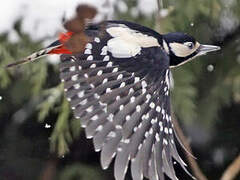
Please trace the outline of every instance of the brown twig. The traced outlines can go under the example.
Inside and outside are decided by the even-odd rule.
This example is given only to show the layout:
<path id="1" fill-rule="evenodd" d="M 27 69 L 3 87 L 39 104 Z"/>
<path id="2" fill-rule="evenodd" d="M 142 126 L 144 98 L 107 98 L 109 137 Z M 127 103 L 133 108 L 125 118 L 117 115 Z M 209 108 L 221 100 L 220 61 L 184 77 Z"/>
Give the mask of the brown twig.
<path id="1" fill-rule="evenodd" d="M 236 158 L 228 167 L 224 172 L 221 178 L 221 180 L 233 180 L 240 172 L 240 153 Z"/>
<path id="2" fill-rule="evenodd" d="M 207 180 L 207 178 L 203 173 L 198 165 L 198 163 L 196 161 L 189 153 L 193 154 L 190 145 L 181 128 L 177 120 L 177 119 L 173 113 L 172 115 L 173 123 L 175 127 L 176 132 L 179 138 L 184 146 L 188 152 L 185 152 L 186 157 L 189 165 L 192 170 L 193 173 L 195 177 L 199 180 Z"/>

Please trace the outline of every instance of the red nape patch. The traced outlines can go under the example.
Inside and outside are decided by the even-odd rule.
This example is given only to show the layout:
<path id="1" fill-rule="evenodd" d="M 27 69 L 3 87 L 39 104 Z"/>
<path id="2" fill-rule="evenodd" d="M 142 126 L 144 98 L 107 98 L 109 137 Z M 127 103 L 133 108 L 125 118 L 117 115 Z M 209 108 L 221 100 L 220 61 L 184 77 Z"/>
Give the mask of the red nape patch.
<path id="1" fill-rule="evenodd" d="M 62 44 L 62 45 L 50 51 L 48 54 L 72 54 L 72 52 L 66 48 L 63 44 L 65 43 L 70 39 L 73 34 L 72 32 L 68 32 L 64 33 L 60 33 L 59 38 L 59 40 Z"/>
<path id="2" fill-rule="evenodd" d="M 63 44 L 69 40 L 73 34 L 73 32 L 68 32 L 64 33 L 60 33 L 59 37 L 59 41 Z"/>
<path id="3" fill-rule="evenodd" d="M 66 47 L 62 45 L 63 46 L 61 46 L 50 51 L 48 54 L 72 54 L 72 52 L 66 48 Z"/>

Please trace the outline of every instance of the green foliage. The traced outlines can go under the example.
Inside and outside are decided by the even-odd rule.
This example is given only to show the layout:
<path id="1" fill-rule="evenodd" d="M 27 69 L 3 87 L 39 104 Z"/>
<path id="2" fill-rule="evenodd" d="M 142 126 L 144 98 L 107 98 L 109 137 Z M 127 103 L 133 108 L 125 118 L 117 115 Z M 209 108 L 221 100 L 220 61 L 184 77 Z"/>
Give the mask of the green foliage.
<path id="1" fill-rule="evenodd" d="M 61 155 L 65 154 L 68 150 L 68 146 L 72 141 L 72 136 L 71 129 L 74 129 L 74 137 L 77 137 L 80 131 L 80 128 L 73 127 L 70 122 L 69 117 L 70 112 L 68 104 L 63 97 L 63 84 L 60 84 L 52 88 L 52 85 L 60 82 L 53 82 L 55 81 L 47 82 L 50 80 L 48 72 L 52 65 L 48 64 L 45 59 L 41 59 L 39 62 L 26 64 L 26 65 L 10 69 L 3 68 L 8 64 L 20 58 L 24 57 L 41 48 L 42 48 L 41 43 L 43 42 L 38 42 L 32 41 L 30 37 L 26 34 L 21 31 L 21 21 L 17 21 L 15 26 L 15 30 L 18 35 L 20 40 L 17 42 L 9 42 L 7 33 L 0 36 L 0 57 L 1 59 L 0 64 L 2 68 L 0 70 L 0 88 L 5 89 L 11 93 L 10 97 L 13 97 L 15 102 L 24 107 L 24 104 L 28 104 L 32 101 L 37 101 L 38 105 L 37 105 L 31 110 L 35 110 L 38 114 L 38 119 L 42 124 L 48 117 L 51 111 L 53 113 L 58 114 L 57 121 L 51 136 L 50 147 L 51 151 L 57 151 Z M 23 107 L 22 109 L 28 118 L 33 112 L 29 111 L 25 112 L 26 111 Z M 56 67 L 55 75 L 59 73 Z M 49 82 L 51 85 L 47 87 Z"/>
<path id="2" fill-rule="evenodd" d="M 46 97 L 38 106 L 39 111 L 38 116 L 39 121 L 41 122 L 45 121 L 44 120 L 48 115 L 50 111 L 52 111 L 56 104 L 60 101 L 62 96 L 63 86 L 62 84 L 61 84 L 56 87 L 49 89 L 43 91 L 43 96 Z"/>
<path id="3" fill-rule="evenodd" d="M 104 179 L 101 176 L 101 175 L 98 170 L 94 167 L 84 165 L 80 164 L 72 164 L 74 165 L 67 166 L 64 170 L 64 171 L 60 173 L 59 178 L 59 180 L 78 180 L 80 176 L 81 180 L 94 180 L 98 179 L 99 180 Z"/>
<path id="4" fill-rule="evenodd" d="M 2 67 L 8 62 L 7 60 L 12 58 L 12 57 L 8 51 L 7 48 L 8 50 L 7 46 L 3 46 L 5 45 L 1 43 L 0 46 L 0 59 L 3 59 L 0 62 L 0 66 Z M 2 68 L 0 70 L 0 87 L 2 88 L 6 88 L 10 83 L 11 82 L 9 74 L 6 71 L 6 69 Z"/>
<path id="5" fill-rule="evenodd" d="M 60 156 L 65 154 L 65 153 L 69 151 L 68 146 L 69 143 L 72 143 L 73 140 L 70 131 L 70 124 L 69 115 L 70 111 L 68 102 L 64 99 L 60 109 L 59 112 L 59 113 L 54 129 L 50 139 L 51 141 L 51 150 L 54 151 L 57 149 Z"/>
<path id="6" fill-rule="evenodd" d="M 197 94 L 197 90 L 194 86 L 196 79 L 195 75 L 192 68 L 190 67 L 189 68 L 185 68 L 177 70 L 174 71 L 174 90 L 173 90 L 171 99 L 173 106 L 173 111 L 176 112 L 179 117 L 187 122 L 192 122 L 193 119 L 196 118 L 196 104 L 194 104 L 196 99 Z M 177 78 L 179 79 L 175 80 L 178 76 L 183 78 Z M 192 66 L 190 65 L 185 65 L 187 66 Z"/>

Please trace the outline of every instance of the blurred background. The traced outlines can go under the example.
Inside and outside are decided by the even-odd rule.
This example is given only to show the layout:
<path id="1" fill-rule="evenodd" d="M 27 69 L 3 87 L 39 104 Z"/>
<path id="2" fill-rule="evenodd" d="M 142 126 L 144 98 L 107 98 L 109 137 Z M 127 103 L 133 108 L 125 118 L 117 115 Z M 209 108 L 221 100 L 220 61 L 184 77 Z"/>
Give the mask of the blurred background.
<path id="1" fill-rule="evenodd" d="M 196 59 L 180 68 L 173 69 L 172 108 L 188 141 L 192 148 L 194 154 L 197 158 L 196 162 L 204 175 L 210 180 L 224 179 L 223 174 L 232 162 L 239 162 L 240 146 L 240 0 L 164 0 L 159 3 L 155 0 L 63 0 L 36 0 L 32 1 L 24 0 L 9 0 L 1 2 L 0 11 L 0 180 L 113 180 L 113 167 L 105 171 L 101 169 L 99 161 L 99 153 L 94 152 L 91 140 L 86 140 L 79 121 L 74 119 L 63 94 L 63 86 L 60 81 L 58 68 L 59 56 L 52 56 L 34 63 L 11 69 L 4 69 L 5 65 L 28 55 L 32 52 L 41 48 L 57 38 L 59 32 L 64 31 L 62 24 L 66 20 L 73 16 L 77 5 L 83 3 L 92 5 L 98 9 L 97 22 L 106 19 L 126 20 L 135 22 L 152 28 L 161 33 L 180 31 L 191 34 L 202 43 L 222 46 L 222 50 Z M 181 179 L 191 179 L 176 165 L 177 176 Z M 186 161 L 184 151 L 179 147 L 179 152 Z M 240 164 L 234 164 L 235 171 L 239 168 Z M 240 175 L 236 175 L 235 179 L 240 180 Z M 126 179 L 131 179 L 129 171 Z"/>

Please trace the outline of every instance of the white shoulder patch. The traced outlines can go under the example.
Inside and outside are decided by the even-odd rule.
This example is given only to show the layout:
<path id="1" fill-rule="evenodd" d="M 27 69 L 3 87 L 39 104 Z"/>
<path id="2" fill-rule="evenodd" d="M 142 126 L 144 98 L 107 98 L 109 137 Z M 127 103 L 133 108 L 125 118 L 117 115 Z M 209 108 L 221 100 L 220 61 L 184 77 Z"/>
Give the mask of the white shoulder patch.
<path id="1" fill-rule="evenodd" d="M 107 44 L 108 50 L 108 51 L 112 53 L 113 56 L 119 58 L 123 58 L 132 57 L 140 53 L 142 47 L 143 48 L 160 46 L 156 38 L 141 33 L 131 29 L 126 26 L 121 26 L 119 27 L 111 27 L 106 29 L 106 30 L 113 38 L 109 40 Z"/>
<path id="2" fill-rule="evenodd" d="M 115 37 L 117 38 L 110 39 L 107 44 L 108 49 L 109 53 L 110 51 L 114 57 L 121 58 L 127 58 L 135 56 L 141 51 L 141 46 L 140 46 L 136 43 L 129 43 L 121 38 L 119 37 Z"/>

